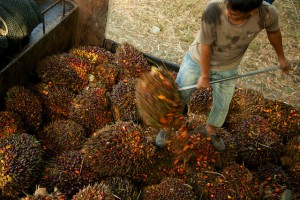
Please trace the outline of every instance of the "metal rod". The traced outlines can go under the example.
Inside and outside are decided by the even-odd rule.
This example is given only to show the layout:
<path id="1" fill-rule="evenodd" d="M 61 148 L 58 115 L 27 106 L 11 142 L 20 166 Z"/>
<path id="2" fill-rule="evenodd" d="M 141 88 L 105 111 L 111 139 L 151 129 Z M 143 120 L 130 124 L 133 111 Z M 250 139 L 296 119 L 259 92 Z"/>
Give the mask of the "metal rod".
<path id="1" fill-rule="evenodd" d="M 66 4 L 65 0 L 63 0 L 63 17 L 65 17 L 66 8 Z"/>
<path id="2" fill-rule="evenodd" d="M 55 2 L 48 7 L 40 13 L 44 14 L 52 8 L 62 1 L 63 0 L 59 0 Z"/>
<path id="3" fill-rule="evenodd" d="M 218 83 L 221 82 L 229 80 L 236 79 L 240 78 L 254 75 L 267 72 L 277 70 L 280 68 L 278 66 L 274 66 L 269 68 L 259 70 L 255 70 L 244 74 L 234 76 L 222 79 L 211 81 L 210 84 Z M 179 87 L 179 91 L 181 91 L 195 88 L 198 86 L 196 85 L 189 85 L 191 86 L 187 86 L 180 88 Z"/>
<path id="4" fill-rule="evenodd" d="M 45 15 L 43 13 L 43 34 L 45 34 Z"/>

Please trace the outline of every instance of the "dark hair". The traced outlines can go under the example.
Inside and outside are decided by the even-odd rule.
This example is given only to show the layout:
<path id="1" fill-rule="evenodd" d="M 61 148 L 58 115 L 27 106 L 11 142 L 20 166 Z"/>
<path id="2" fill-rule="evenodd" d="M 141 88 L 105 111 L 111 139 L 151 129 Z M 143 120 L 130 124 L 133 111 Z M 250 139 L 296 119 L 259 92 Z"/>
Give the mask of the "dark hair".
<path id="1" fill-rule="evenodd" d="M 228 3 L 229 8 L 235 11 L 237 11 L 244 12 L 244 13 L 248 12 L 257 8 L 262 4 L 263 0 L 226 0 L 224 1 Z"/>

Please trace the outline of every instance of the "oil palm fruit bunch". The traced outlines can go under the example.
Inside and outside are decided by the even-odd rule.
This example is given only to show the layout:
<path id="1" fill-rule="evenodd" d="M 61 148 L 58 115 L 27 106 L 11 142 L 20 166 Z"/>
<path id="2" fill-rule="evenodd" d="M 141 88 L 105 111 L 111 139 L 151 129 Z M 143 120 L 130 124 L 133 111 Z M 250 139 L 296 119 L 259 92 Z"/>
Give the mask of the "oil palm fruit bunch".
<path id="1" fill-rule="evenodd" d="M 261 109 L 264 105 L 265 98 L 262 93 L 253 89 L 247 88 L 239 88 L 235 90 L 230 106 L 228 115 L 226 121 L 231 121 L 231 118 L 235 119 L 236 115 L 240 115 L 242 114 L 245 116 L 250 115 L 257 114 L 259 110 L 260 107 Z"/>
<path id="2" fill-rule="evenodd" d="M 140 115 L 139 115 L 135 100 L 135 95 L 136 79 L 129 79 L 125 81 L 123 80 L 119 81 L 114 87 L 113 85 L 113 89 L 111 93 L 111 99 L 113 110 L 115 120 L 126 121 L 132 121 L 136 123 L 139 123 L 141 119 Z"/>
<path id="3" fill-rule="evenodd" d="M 69 52 L 74 55 L 81 58 L 81 59 L 85 59 L 89 61 L 91 64 L 100 65 L 98 64 L 108 63 L 112 63 L 114 58 L 114 55 L 109 51 L 104 48 L 102 48 L 98 46 L 80 46 L 78 47 L 72 48 Z"/>
<path id="4" fill-rule="evenodd" d="M 85 137 L 86 135 L 84 129 L 81 125 L 76 122 L 69 119 L 65 119 L 67 120 L 56 120 L 51 122 L 43 127 L 43 130 L 38 133 L 38 138 L 42 145 L 44 151 L 46 151 L 48 156 L 62 153 L 63 151 L 72 150 L 77 150 L 81 149 L 82 146 L 85 141 Z"/>
<path id="5" fill-rule="evenodd" d="M 256 168 L 268 162 L 279 163 L 280 156 L 282 152 L 283 146 L 282 142 L 277 134 L 273 132 L 270 126 L 266 120 L 262 117 L 258 115 L 250 115 L 246 118 L 238 118 L 236 123 L 229 127 L 229 132 L 231 132 L 236 144 L 238 156 L 239 156 L 248 168 Z"/>
<path id="6" fill-rule="evenodd" d="M 48 83 L 49 84 L 41 83 L 41 82 L 35 85 L 34 86 L 34 90 L 36 90 L 40 97 L 41 102 L 43 106 L 43 110 L 45 118 L 49 121 L 51 121 L 59 119 L 64 119 L 68 118 L 69 110 L 71 105 L 71 101 L 75 98 L 75 94 L 63 87 L 59 87 L 59 86 Z"/>
<path id="7" fill-rule="evenodd" d="M 198 194 L 199 198 L 207 199 L 224 200 L 233 199 L 235 192 L 230 187 L 229 183 L 224 175 L 219 173 L 220 172 L 212 171 L 208 170 L 208 171 L 197 172 L 193 173 L 190 179 L 191 183 L 190 183 L 194 190 L 196 194 Z"/>
<path id="8" fill-rule="evenodd" d="M 223 168 L 231 165 L 237 162 L 239 159 L 237 150 L 238 148 L 237 144 L 235 140 L 235 136 L 234 138 L 231 133 L 227 131 L 223 131 L 221 135 L 222 138 L 226 147 L 226 151 L 222 152 L 219 152 L 217 156 L 217 160 L 216 167 L 219 168 Z M 223 130 L 225 129 L 220 129 Z"/>
<path id="9" fill-rule="evenodd" d="M 196 90 L 192 95 L 189 102 L 188 103 L 188 110 L 189 112 L 197 115 L 203 113 L 208 113 L 212 105 L 212 96 L 211 89 L 207 90 L 208 89 L 202 89 L 200 90 Z"/>
<path id="10" fill-rule="evenodd" d="M 41 126 L 42 122 L 42 105 L 37 95 L 29 89 L 23 86 L 14 86 L 7 91 L 5 99 L 5 106 L 7 111 L 15 112 L 16 113 L 22 117 L 22 119 L 27 126 L 28 124 L 28 130 L 29 132 L 33 131 L 34 132 L 38 131 Z"/>
<path id="11" fill-rule="evenodd" d="M 191 185 L 193 186 L 196 193 L 200 194 L 205 199 L 227 200 L 230 199 L 255 199 L 251 197 L 253 197 L 251 184 L 251 174 L 244 166 L 236 164 L 232 164 L 232 165 L 225 168 L 221 172 L 207 170 L 205 171 L 194 173 L 193 182 Z"/>
<path id="12" fill-rule="evenodd" d="M 50 56 L 46 57 L 37 63 L 36 72 L 39 79 L 44 83 L 49 83 L 63 87 L 64 87 L 71 91 L 76 93 L 83 89 L 89 82 L 88 75 L 93 71 L 93 67 L 88 61 L 67 53 L 57 54 Z"/>
<path id="13" fill-rule="evenodd" d="M 164 179 L 159 184 L 155 185 L 148 186 L 143 189 L 141 199 L 144 200 L 151 200 L 164 199 L 181 200 L 185 199 L 194 200 L 196 199 L 196 196 L 192 190 L 191 186 L 185 184 L 182 180 L 174 178 L 169 177 Z"/>
<path id="14" fill-rule="evenodd" d="M 232 199 L 254 199 L 252 179 L 252 174 L 244 165 L 234 164 L 225 168 L 220 172 L 225 178 L 224 182 L 228 180 L 229 187 L 231 191 L 232 196 L 230 194 L 229 196 L 233 197 Z M 228 200 L 228 196 L 227 197 Z"/>
<path id="15" fill-rule="evenodd" d="M 155 128 L 160 129 L 164 127 L 173 128 L 177 129 L 182 126 L 185 118 L 181 115 L 183 108 L 180 99 L 178 90 L 178 86 L 175 81 L 171 73 L 167 69 L 161 68 L 152 67 L 151 72 L 143 74 L 138 80 L 136 88 L 136 94 L 135 94 L 138 111 L 142 119 L 146 125 L 151 126 Z"/>
<path id="16" fill-rule="evenodd" d="M 105 181 L 106 184 L 109 185 L 112 192 L 117 199 L 130 200 L 135 200 L 139 198 L 140 193 L 138 190 L 137 186 L 129 179 L 125 177 L 108 177 Z"/>
<path id="17" fill-rule="evenodd" d="M 126 176 L 124 175 L 132 176 L 146 169 L 153 161 L 153 157 L 155 150 L 154 144 L 149 143 L 140 126 L 132 122 L 124 122 L 118 121 L 114 124 L 108 125 L 101 129 L 93 133 L 92 137 L 88 139 L 83 148 L 83 154 L 86 162 L 90 163 L 94 171 L 101 176 L 109 175 L 110 176 Z"/>
<path id="18" fill-rule="evenodd" d="M 296 168 L 292 167 L 288 172 L 290 176 L 289 183 L 289 187 L 292 191 L 293 192 L 293 196 L 298 197 L 299 197 L 300 193 L 300 179 L 299 166 L 298 164 L 298 168 Z"/>
<path id="19" fill-rule="evenodd" d="M 95 68 L 93 73 L 94 77 L 94 82 L 99 83 L 105 86 L 105 88 L 109 91 L 111 91 L 113 87 L 119 80 L 119 74 L 120 70 L 117 66 L 116 64 L 108 63 L 104 63 L 102 64 L 98 64 Z"/>
<path id="20" fill-rule="evenodd" d="M 9 135 L 21 132 L 23 132 L 23 125 L 24 125 L 22 121 L 21 116 L 13 112 L 9 111 L 0 111 L 0 139 L 4 138 Z"/>
<path id="21" fill-rule="evenodd" d="M 283 102 L 271 100 L 266 99 L 265 104 L 260 110 L 261 114 L 268 122 L 271 126 L 273 131 L 277 133 L 284 141 L 287 141 L 291 138 L 297 135 L 299 135 L 300 125 L 300 110 L 294 107 Z"/>
<path id="22" fill-rule="evenodd" d="M 45 187 L 50 191 L 54 190 L 55 187 L 64 194 L 70 199 L 81 189 L 85 186 L 90 184 L 94 184 L 99 178 L 90 170 L 90 166 L 88 164 L 83 158 L 81 153 L 78 149 L 74 151 L 68 151 L 61 154 L 53 158 L 44 169 L 44 175 L 40 182 L 41 187 Z"/>
<path id="23" fill-rule="evenodd" d="M 140 188 L 151 185 L 155 184 L 159 184 L 163 178 L 171 176 L 174 177 L 179 177 L 175 175 L 181 174 L 178 176 L 180 177 L 182 173 L 183 175 L 185 171 L 182 171 L 181 166 L 182 163 L 178 163 L 174 164 L 174 160 L 175 160 L 177 156 L 166 148 L 161 148 L 163 149 L 156 149 L 152 158 L 154 162 L 150 163 L 145 169 L 138 173 L 135 173 L 131 178 L 139 187 Z M 177 170 L 181 172 L 177 173 Z"/>
<path id="24" fill-rule="evenodd" d="M 125 42 L 120 44 L 119 45 L 116 49 L 115 58 L 115 63 L 119 66 L 120 70 L 120 80 L 124 79 L 133 78 L 138 78 L 142 74 L 150 71 L 150 67 L 147 60 L 144 56 L 142 52 L 141 52 L 131 44 Z"/>
<path id="25" fill-rule="evenodd" d="M 46 188 L 39 187 L 38 186 L 33 195 L 28 195 L 27 193 L 26 197 L 23 197 L 19 200 L 67 200 L 67 199 L 66 195 L 62 194 L 56 187 L 52 193 L 48 193 L 46 189 Z"/>
<path id="26" fill-rule="evenodd" d="M 19 134 L 10 135 L 0 141 L 0 190 L 2 195 L 9 197 L 13 199 L 17 196 L 22 192 L 27 192 L 36 182 L 39 177 L 40 172 L 42 165 L 42 156 L 43 152 L 40 144 L 35 137 L 26 133 Z"/>
<path id="27" fill-rule="evenodd" d="M 116 199 L 111 190 L 109 185 L 108 185 L 103 182 L 99 183 L 94 183 L 96 184 L 86 186 L 83 188 L 76 194 L 72 197 L 72 200 L 103 200 L 114 200 Z"/>
<path id="28" fill-rule="evenodd" d="M 205 138 L 201 133 L 204 123 L 202 123 L 204 116 L 202 115 L 196 115 L 192 114 L 185 120 L 185 125 L 182 129 L 187 133 L 183 140 L 183 134 L 179 133 L 183 130 L 179 129 L 176 134 L 172 134 L 169 149 L 176 154 L 184 158 L 183 161 L 185 162 L 190 161 L 194 168 L 198 170 L 211 170 L 215 164 L 216 160 L 217 153 L 214 148 L 210 143 L 210 141 Z M 175 151 L 181 149 L 182 152 Z M 180 148 L 178 146 L 183 146 Z"/>
<path id="29" fill-rule="evenodd" d="M 290 158 L 292 162 L 291 168 L 298 172 L 299 176 L 300 174 L 300 136 L 296 136 L 292 138 L 288 141 L 288 142 L 286 146 L 286 156 L 287 154 Z"/>
<path id="30" fill-rule="evenodd" d="M 75 97 L 71 103 L 71 106 L 69 115 L 69 119 L 71 119 L 82 125 L 85 129 L 87 134 L 89 134 L 96 130 L 101 128 L 110 123 L 114 122 L 113 111 L 112 113 L 111 106 L 110 98 L 108 95 L 107 90 L 103 87 L 86 87 L 82 92 Z"/>
<path id="31" fill-rule="evenodd" d="M 280 199 L 280 198 L 287 187 L 288 187 L 290 180 L 289 174 L 282 168 L 280 166 L 271 164 L 266 164 L 268 165 L 261 166 L 257 171 L 257 173 L 254 173 L 253 176 L 254 188 L 253 190 L 255 194 L 255 196 L 259 197 L 259 199 L 264 199 L 269 200 Z"/>

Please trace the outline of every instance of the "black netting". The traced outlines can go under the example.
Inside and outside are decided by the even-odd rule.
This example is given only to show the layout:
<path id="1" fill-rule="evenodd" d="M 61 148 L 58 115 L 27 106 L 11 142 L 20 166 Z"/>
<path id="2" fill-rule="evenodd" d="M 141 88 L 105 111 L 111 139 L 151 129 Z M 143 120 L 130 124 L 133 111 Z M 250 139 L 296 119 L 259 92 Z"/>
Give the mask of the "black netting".
<path id="1" fill-rule="evenodd" d="M 34 0 L 11 0 L 7 1 L 0 1 L 0 20 L 2 25 L 0 28 L 2 29 L 1 33 L 5 32 L 5 35 L 1 35 L 2 39 L 0 39 L 0 43 L 7 41 L 2 38 L 5 37 L 10 40 L 9 41 L 13 43 L 17 43 L 29 35 L 36 26 L 41 23 L 43 18 L 39 7 Z M 3 44 L 0 44 L 0 47 L 5 46 L 4 42 Z"/>

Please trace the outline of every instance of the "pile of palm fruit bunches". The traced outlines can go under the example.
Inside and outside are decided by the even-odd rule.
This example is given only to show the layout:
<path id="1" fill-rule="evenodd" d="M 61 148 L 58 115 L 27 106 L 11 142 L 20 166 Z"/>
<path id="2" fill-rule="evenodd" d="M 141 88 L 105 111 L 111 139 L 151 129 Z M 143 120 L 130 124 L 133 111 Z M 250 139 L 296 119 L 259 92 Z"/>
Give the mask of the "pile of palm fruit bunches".
<path id="1" fill-rule="evenodd" d="M 165 66 L 152 66 L 142 52 L 129 43 L 120 43 L 114 53 L 97 46 L 80 46 L 63 53 L 48 56 L 39 61 L 34 72 L 35 82 L 11 87 L 7 92 L 0 113 L 0 199 L 10 199 L 35 200 L 39 199 L 56 200 L 94 200 L 99 199 L 146 200 L 169 199 L 175 200 L 212 199 L 222 200 L 229 199 L 279 199 L 287 188 L 292 191 L 294 200 L 300 197 L 300 114 L 298 109 L 282 102 L 266 99 L 261 93 L 251 89 L 237 88 L 234 94 L 229 113 L 223 128 L 218 129 L 227 147 L 225 152 L 216 152 L 212 145 L 201 133 L 212 103 L 211 92 L 204 90 L 198 90 L 194 92 L 188 104 L 188 113 L 183 117 L 177 83 L 175 83 L 176 72 L 170 71 Z M 173 131 L 166 148 L 158 148 L 153 144 L 159 130 L 166 127 Z"/>

